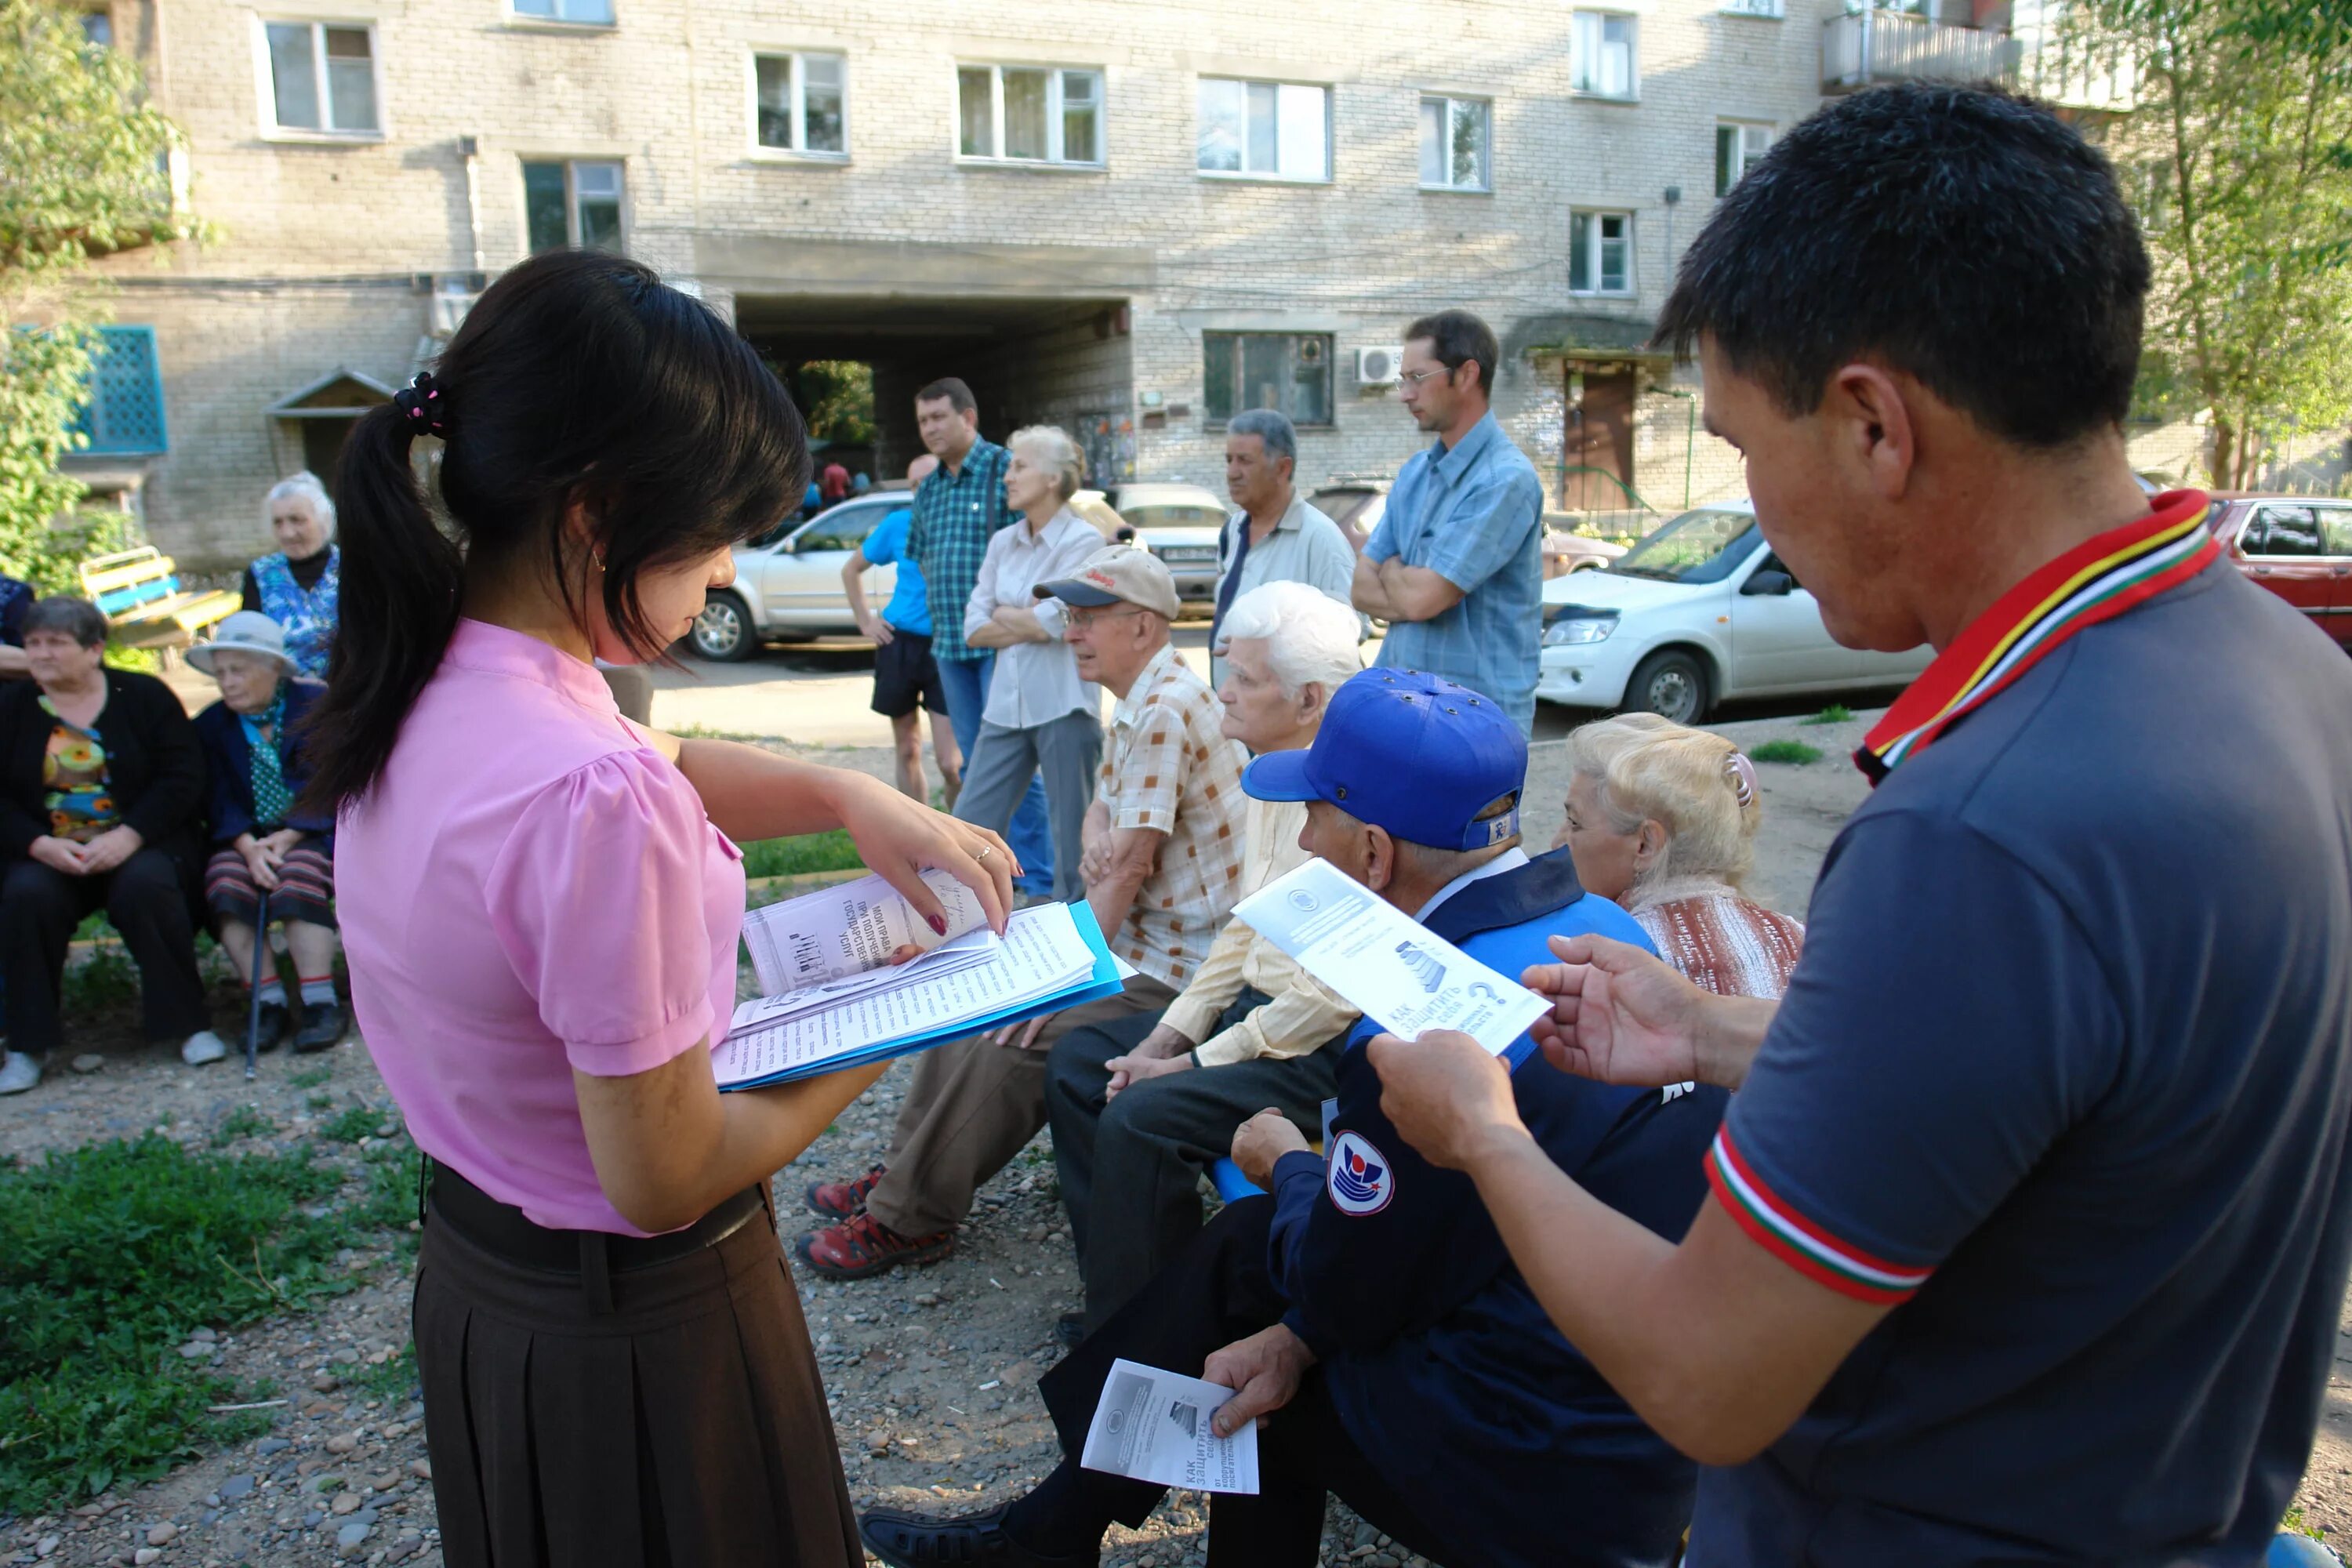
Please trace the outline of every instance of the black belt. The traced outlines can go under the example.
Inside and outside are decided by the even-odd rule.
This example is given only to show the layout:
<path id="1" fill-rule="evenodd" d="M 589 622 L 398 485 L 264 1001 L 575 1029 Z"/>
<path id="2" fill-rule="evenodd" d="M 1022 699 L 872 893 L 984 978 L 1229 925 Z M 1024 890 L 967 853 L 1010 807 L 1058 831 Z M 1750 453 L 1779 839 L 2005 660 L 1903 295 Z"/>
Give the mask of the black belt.
<path id="1" fill-rule="evenodd" d="M 469 1242 L 496 1256 L 528 1268 L 578 1278 L 593 1312 L 611 1312 L 610 1276 L 667 1264 L 712 1247 L 730 1237 L 755 1215 L 766 1213 L 770 1200 L 765 1183 L 752 1184 L 726 1199 L 693 1225 L 679 1231 L 642 1237 L 599 1231 L 548 1228 L 530 1221 L 518 1207 L 498 1201 L 448 1166 L 426 1161 L 425 1178 L 432 1217 L 453 1227 Z"/>

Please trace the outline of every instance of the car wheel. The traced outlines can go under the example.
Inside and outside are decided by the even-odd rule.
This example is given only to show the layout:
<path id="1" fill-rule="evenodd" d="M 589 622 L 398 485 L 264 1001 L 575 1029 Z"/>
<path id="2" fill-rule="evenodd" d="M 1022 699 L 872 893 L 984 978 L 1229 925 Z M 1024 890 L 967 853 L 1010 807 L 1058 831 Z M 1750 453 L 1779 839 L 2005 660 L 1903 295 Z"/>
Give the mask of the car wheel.
<path id="1" fill-rule="evenodd" d="M 1653 713 L 1679 724 L 1694 724 L 1703 718 L 1708 707 L 1708 674 L 1698 657 L 1684 649 L 1665 649 L 1651 655 L 1637 667 L 1628 684 L 1622 706 L 1622 710 Z"/>
<path id="2" fill-rule="evenodd" d="M 708 595 L 705 610 L 698 616 L 688 638 L 697 656 L 714 662 L 735 662 L 748 658 L 758 649 L 760 639 L 744 601 L 733 592 L 720 591 Z"/>

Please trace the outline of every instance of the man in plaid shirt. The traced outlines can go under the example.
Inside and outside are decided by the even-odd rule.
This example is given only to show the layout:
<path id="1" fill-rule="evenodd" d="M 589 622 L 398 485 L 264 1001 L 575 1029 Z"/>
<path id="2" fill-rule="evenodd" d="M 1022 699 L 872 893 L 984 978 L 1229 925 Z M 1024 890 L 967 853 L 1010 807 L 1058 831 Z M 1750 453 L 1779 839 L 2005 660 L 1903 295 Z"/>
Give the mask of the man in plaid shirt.
<path id="1" fill-rule="evenodd" d="M 973 755 L 993 666 L 993 654 L 967 645 L 961 628 L 992 535 L 1021 520 L 1007 501 L 1003 483 L 1007 449 L 979 437 L 976 399 L 961 378 L 944 377 L 925 385 L 915 397 L 919 433 L 940 467 L 916 489 L 905 552 L 924 573 L 934 630 L 931 651 L 944 688 L 951 725 L 966 759 Z M 1054 863 L 1042 782 L 1033 778 L 1005 836 L 1024 871 L 1015 885 L 1021 891 L 1042 896 L 1053 889 Z"/>

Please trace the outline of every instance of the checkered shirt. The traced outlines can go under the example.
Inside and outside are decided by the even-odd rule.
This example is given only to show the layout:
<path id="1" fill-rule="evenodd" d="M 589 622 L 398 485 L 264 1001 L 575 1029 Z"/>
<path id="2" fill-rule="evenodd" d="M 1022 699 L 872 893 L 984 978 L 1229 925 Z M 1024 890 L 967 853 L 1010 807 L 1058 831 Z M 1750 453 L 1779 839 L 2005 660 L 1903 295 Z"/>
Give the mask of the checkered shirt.
<path id="1" fill-rule="evenodd" d="M 933 627 L 931 652 L 935 658 L 971 662 L 985 657 L 985 650 L 971 648 L 962 634 L 966 605 L 974 589 L 991 536 L 1020 519 L 1005 500 L 1003 480 L 1008 457 L 1006 448 L 977 438 L 954 475 L 943 464 L 916 489 L 905 553 L 920 566 L 926 582 Z"/>
<path id="2" fill-rule="evenodd" d="M 1155 656 L 1116 707 L 1099 779 L 1099 795 L 1114 829 L 1150 828 L 1167 834 L 1154 872 L 1141 884 L 1124 926 L 1109 939 L 1115 951 L 1141 972 L 1181 991 L 1200 968 L 1243 889 L 1246 798 L 1239 784 L 1242 754 L 1238 744 L 1220 734 L 1221 704 L 1171 645 Z"/>

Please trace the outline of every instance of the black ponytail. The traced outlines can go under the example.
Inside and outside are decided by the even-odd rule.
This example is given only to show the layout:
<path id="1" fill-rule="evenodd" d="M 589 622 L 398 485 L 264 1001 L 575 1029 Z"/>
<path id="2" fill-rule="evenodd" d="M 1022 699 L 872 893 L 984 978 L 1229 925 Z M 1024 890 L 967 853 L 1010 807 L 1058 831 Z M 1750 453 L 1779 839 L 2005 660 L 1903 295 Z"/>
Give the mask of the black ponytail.
<path id="1" fill-rule="evenodd" d="M 646 623 L 635 587 L 640 573 L 707 554 L 769 529 L 803 494 L 810 467 L 803 422 L 783 389 L 752 349 L 701 302 L 666 287 L 642 264 L 592 251 L 535 257 L 501 276 L 475 306 L 431 373 L 431 414 L 415 413 L 416 394 L 359 419 L 341 458 L 337 512 L 342 559 L 341 601 L 326 695 L 312 712 L 308 745 L 316 769 L 307 801 L 331 810 L 362 797 L 383 773 L 406 715 L 436 670 L 456 626 L 467 558 L 505 564 L 541 556 L 570 594 L 562 522 L 575 500 L 595 519 L 606 622 L 644 658 L 659 657 L 666 637 Z M 416 472 L 411 444 L 420 433 L 442 437 L 437 489 L 449 529 L 436 521 Z"/>

